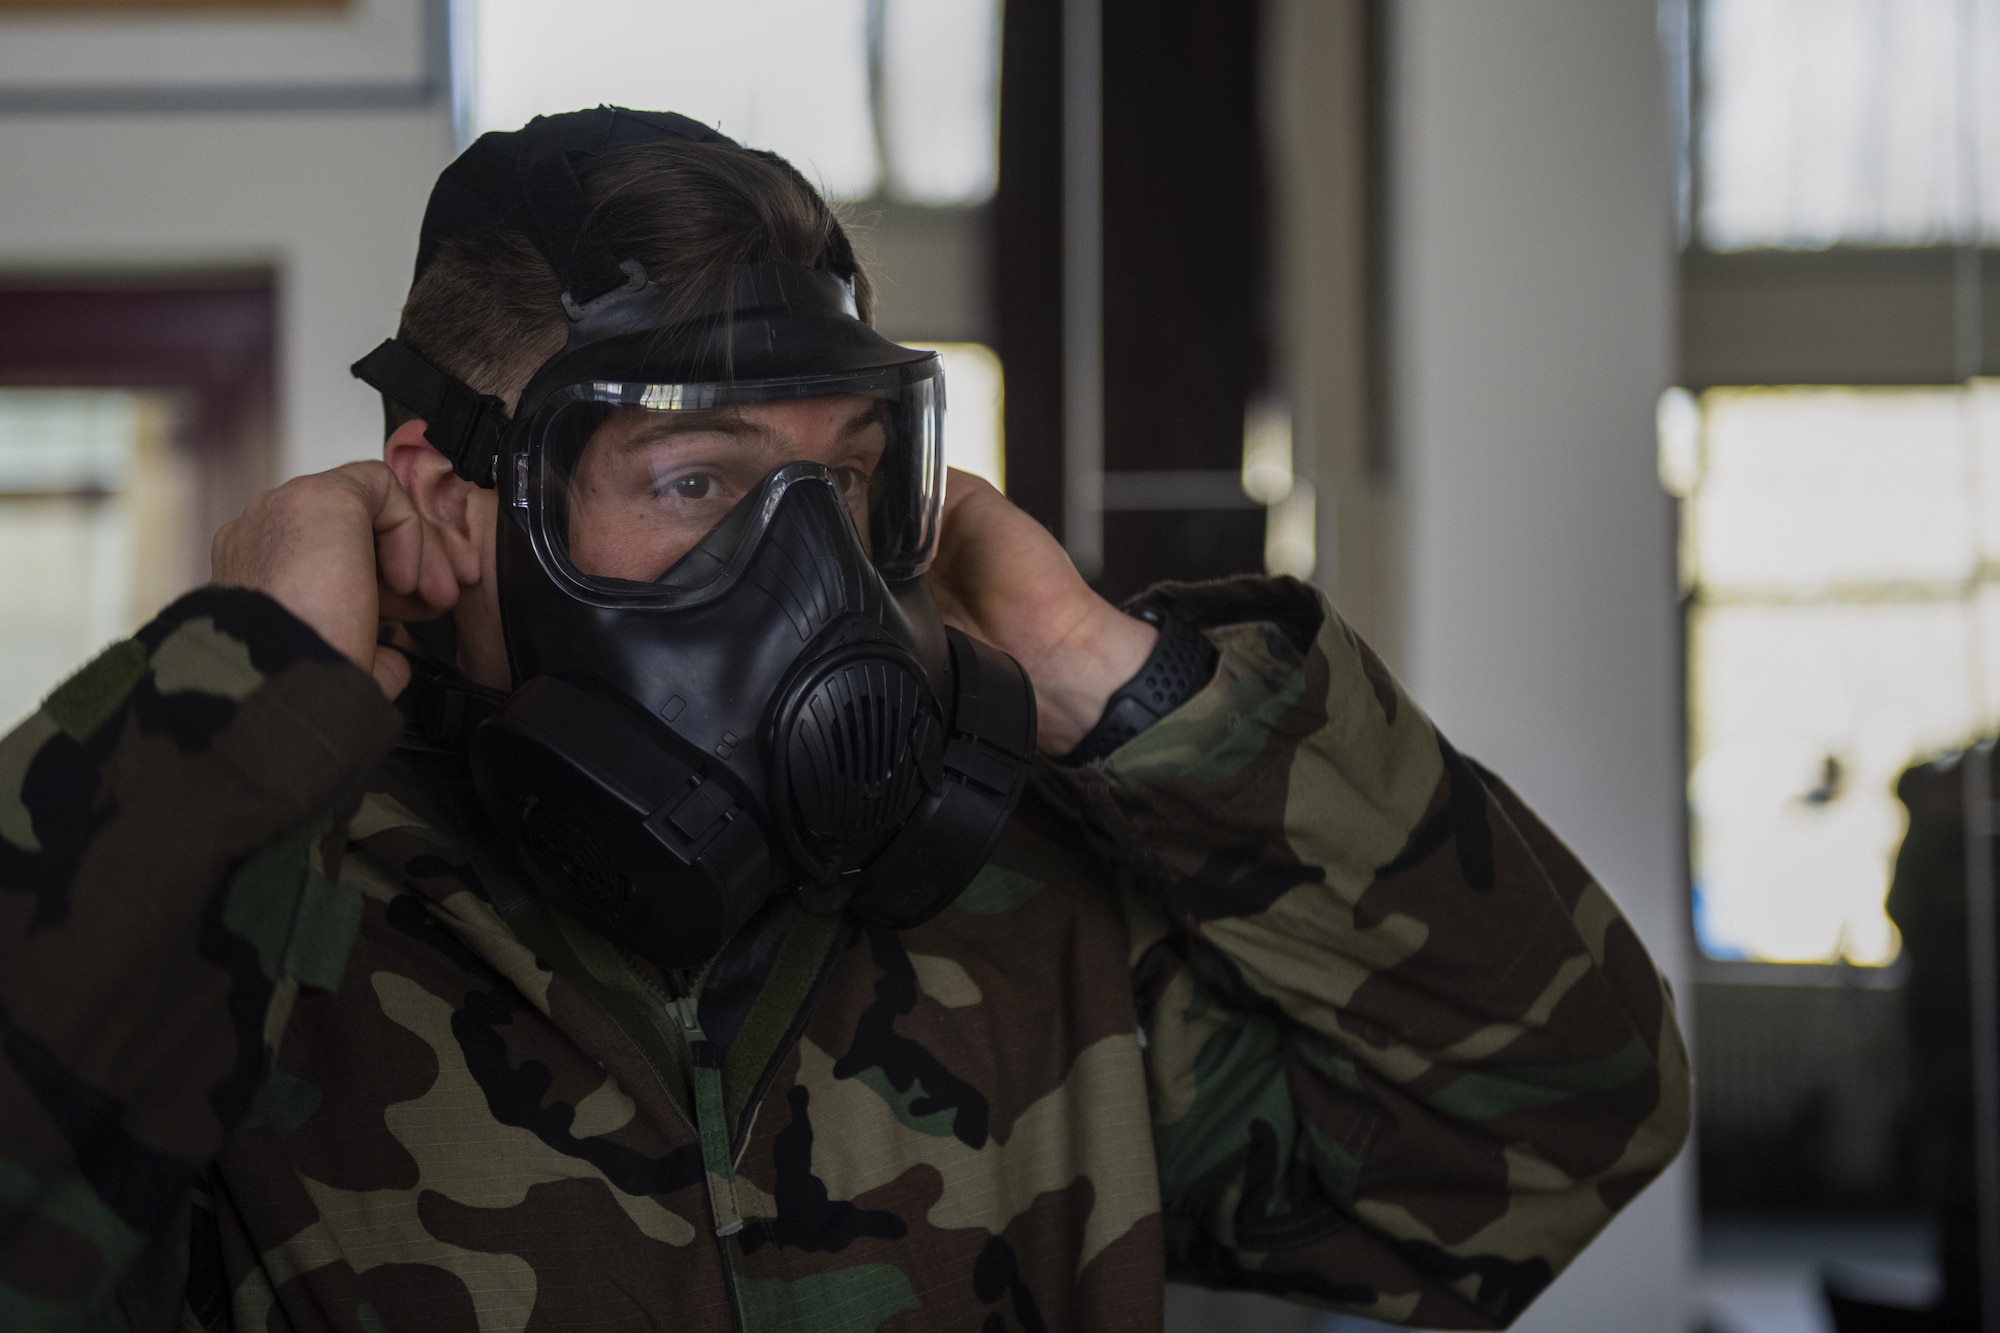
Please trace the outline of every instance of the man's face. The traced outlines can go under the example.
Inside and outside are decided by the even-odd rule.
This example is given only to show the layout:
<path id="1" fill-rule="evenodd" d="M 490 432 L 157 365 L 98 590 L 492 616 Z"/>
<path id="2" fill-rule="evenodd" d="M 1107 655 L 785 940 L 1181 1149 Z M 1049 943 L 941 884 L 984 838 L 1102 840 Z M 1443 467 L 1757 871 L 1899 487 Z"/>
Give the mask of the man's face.
<path id="1" fill-rule="evenodd" d="M 801 460 L 828 466 L 866 543 L 869 499 L 886 441 L 882 401 L 860 394 L 814 399 L 742 405 L 701 412 L 663 412 L 634 408 L 620 410 L 597 429 L 582 451 L 573 473 L 569 502 L 569 556 L 578 571 L 589 576 L 652 583 L 702 539 L 728 511 L 774 469 Z"/>

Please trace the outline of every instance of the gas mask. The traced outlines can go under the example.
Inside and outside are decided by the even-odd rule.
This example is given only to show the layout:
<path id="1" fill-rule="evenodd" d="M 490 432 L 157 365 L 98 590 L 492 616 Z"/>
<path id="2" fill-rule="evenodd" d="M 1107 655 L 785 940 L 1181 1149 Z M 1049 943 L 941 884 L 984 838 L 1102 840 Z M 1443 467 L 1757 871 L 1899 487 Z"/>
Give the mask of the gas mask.
<path id="1" fill-rule="evenodd" d="M 622 136 L 720 137 L 680 119 L 600 109 L 481 139 L 460 163 L 488 148 L 485 195 L 505 194 L 494 154 L 512 153 L 524 229 L 556 266 L 570 323 L 566 346 L 534 375 L 511 418 L 392 339 L 356 365 L 356 374 L 417 414 L 462 475 L 499 490 L 496 569 L 513 693 L 469 738 L 468 755 L 482 805 L 539 887 L 609 939 L 668 969 L 707 961 L 768 896 L 795 893 L 803 906 L 906 929 L 940 912 L 982 867 L 1017 801 L 1035 747 L 1033 688 L 1011 657 L 942 624 L 928 586 L 943 500 L 944 383 L 937 355 L 891 344 L 855 316 L 851 254 L 820 267 L 750 263 L 706 301 L 593 247 L 573 167 L 578 156 Z"/>

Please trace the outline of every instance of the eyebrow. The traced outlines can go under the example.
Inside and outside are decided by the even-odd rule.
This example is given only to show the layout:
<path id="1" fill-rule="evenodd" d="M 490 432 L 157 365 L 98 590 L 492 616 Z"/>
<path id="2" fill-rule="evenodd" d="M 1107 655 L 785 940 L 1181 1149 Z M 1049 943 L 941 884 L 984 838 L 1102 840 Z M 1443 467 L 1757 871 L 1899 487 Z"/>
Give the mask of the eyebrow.
<path id="1" fill-rule="evenodd" d="M 836 435 L 835 439 L 844 440 L 861 433 L 870 426 L 881 422 L 886 414 L 886 403 L 879 399 L 871 399 L 868 404 L 851 416 Z"/>

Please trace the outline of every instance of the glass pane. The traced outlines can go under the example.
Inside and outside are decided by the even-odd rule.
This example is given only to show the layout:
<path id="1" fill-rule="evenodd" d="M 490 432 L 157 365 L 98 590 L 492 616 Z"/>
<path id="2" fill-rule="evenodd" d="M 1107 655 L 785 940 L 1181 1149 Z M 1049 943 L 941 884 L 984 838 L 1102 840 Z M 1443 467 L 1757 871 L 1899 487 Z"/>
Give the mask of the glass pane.
<path id="1" fill-rule="evenodd" d="M 1980 585 L 1973 599 L 1974 635 L 1971 666 L 1973 702 L 1965 734 L 1988 738 L 2000 733 L 2000 583 L 1987 582 Z"/>
<path id="2" fill-rule="evenodd" d="M 992 194 L 997 178 L 997 119 L 1000 9 L 998 0 L 886 0 L 883 19 L 882 84 L 882 136 L 887 151 L 890 192 L 904 201 L 931 205 L 980 203 Z"/>
<path id="3" fill-rule="evenodd" d="M 860 199 L 876 193 L 882 175 L 870 104 L 867 0 L 563 0 L 477 0 L 474 15 L 473 125 L 475 132 L 517 128 L 532 116 L 607 104 L 676 111 L 717 127 L 748 145 L 778 151 L 835 198 Z"/>
<path id="4" fill-rule="evenodd" d="M 2000 2 L 1950 0 L 1705 0 L 1700 40 L 1700 227 L 1707 245 L 1724 250 L 1767 246 L 1817 248 L 1839 242 L 1890 245 L 1928 244 L 2000 234 L 2000 134 Z"/>
<path id="5" fill-rule="evenodd" d="M 1972 452 L 1968 446 L 1966 393 L 1958 389 L 1807 389 L 1713 390 L 1703 396 L 1701 460 L 1694 492 L 1685 514 L 1695 549 L 1692 575 L 1706 592 L 1809 594 L 1902 584 L 1960 583 L 1974 576 L 1978 559 Z"/>
<path id="6" fill-rule="evenodd" d="M 2000 720 L 2000 416 L 2000 384 L 1977 382 L 1963 389 L 1806 388 L 1710 391 L 1701 397 L 1694 443 L 1688 444 L 1684 420 L 1662 434 L 1663 459 L 1683 490 L 1683 566 L 1694 601 L 1689 620 L 1690 791 L 1698 937 L 1710 955 L 1776 961 L 1888 961 L 1897 947 L 1882 906 L 1904 820 L 1892 788 L 1902 769 L 1989 733 Z"/>
<path id="7" fill-rule="evenodd" d="M 128 507 L 122 495 L 18 496 L 0 496 L 0 562 L 10 573 L 0 592 L 0 728 L 10 728 L 35 707 L 41 697 L 105 645 L 131 629 L 131 527 Z"/>
<path id="8" fill-rule="evenodd" d="M 0 389 L 0 566 L 8 575 L 0 584 L 0 729 L 27 714 L 47 691 L 109 641 L 132 629 L 138 566 L 130 491 L 150 418 L 143 399 L 119 391 Z"/>
<path id="9" fill-rule="evenodd" d="M 1890 962 L 1898 946 L 1882 905 L 1905 817 L 1892 792 L 1897 775 L 1912 762 L 1967 741 L 1981 714 L 1971 608 L 1961 600 L 1910 603 L 1710 606 L 1696 608 L 1690 620 L 1691 732 L 1690 785 L 1697 934 L 1710 956 L 1782 961 Z"/>
<path id="10" fill-rule="evenodd" d="M 1972 461 L 1973 480 L 1969 490 L 1978 527 L 1980 556 L 1987 578 L 2000 577 L 2000 379 L 1975 379 L 1968 384 L 1967 395 L 1975 450 Z"/>
<path id="11" fill-rule="evenodd" d="M 120 391 L 54 389 L 0 389 L 0 494 L 98 492 L 122 490 L 135 460 L 141 405 L 136 395 Z"/>

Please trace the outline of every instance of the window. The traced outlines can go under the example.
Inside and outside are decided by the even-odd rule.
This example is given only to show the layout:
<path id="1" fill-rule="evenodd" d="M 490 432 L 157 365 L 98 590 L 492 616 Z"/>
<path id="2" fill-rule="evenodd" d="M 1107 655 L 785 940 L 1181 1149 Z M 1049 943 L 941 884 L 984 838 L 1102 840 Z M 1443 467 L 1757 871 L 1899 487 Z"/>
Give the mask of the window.
<path id="1" fill-rule="evenodd" d="M 0 564 L 10 575 L 0 586 L 0 726 L 11 726 L 68 673 L 177 594 L 181 562 L 174 551 L 191 482 L 168 445 L 168 404 L 159 397 L 121 391 L 82 389 L 0 389 Z"/>
<path id="2" fill-rule="evenodd" d="M 2000 527 L 1993 502 L 2000 490 L 2000 387 L 1982 383 L 1969 388 L 1716 389 L 1663 404 L 1663 473 L 1683 501 L 1682 562 L 1688 605 L 1690 780 L 1696 929 L 1711 957 L 1797 962 L 1886 963 L 1898 947 L 1882 905 L 1904 822 L 1893 784 L 1910 761 L 1962 744 L 1993 723 L 2000 687 Z"/>
<path id="3" fill-rule="evenodd" d="M 1686 599 L 1690 841 L 1696 936 L 1709 958 L 1887 964 L 1900 947 L 1882 907 L 1905 818 L 1893 789 L 1899 773 L 2000 726 L 2000 444 L 2000 381 L 1986 380 L 2000 346 L 1986 247 L 2000 237 L 2000 0 L 1692 0 L 1692 228 L 1682 265 L 1684 390 L 1661 402 L 1662 476 L 1682 502 L 1682 588 Z"/>
<path id="4" fill-rule="evenodd" d="M 746 143 L 783 154 L 835 198 L 854 200 L 886 194 L 899 201 L 927 205 L 971 205 L 991 196 L 997 173 L 999 0 L 591 0 L 475 0 L 471 7 L 473 132 L 516 128 L 532 116 L 606 103 L 682 112 Z"/>
<path id="5" fill-rule="evenodd" d="M 2000 237 L 2000 80 L 1980 75 L 2000 67 L 2000 0 L 1707 0 L 1699 36 L 1700 231 L 1709 248 L 1724 251 L 1761 247 L 1816 248 L 1841 243 L 1905 247 Z"/>

